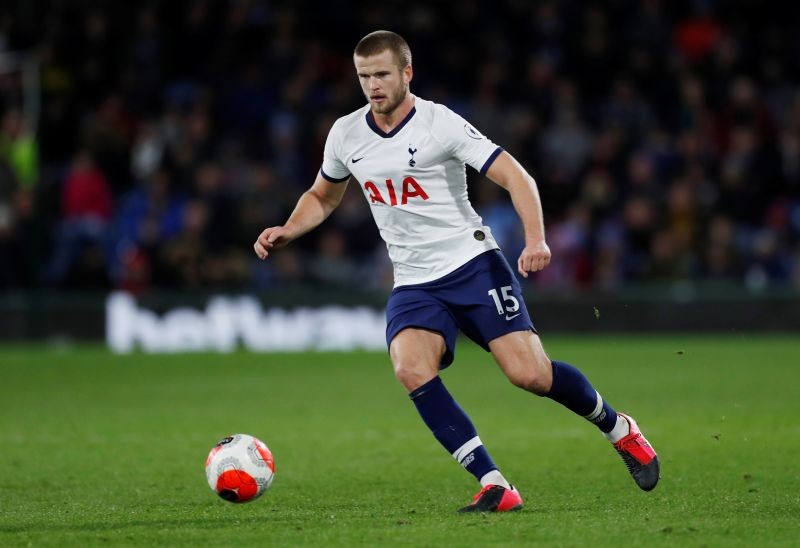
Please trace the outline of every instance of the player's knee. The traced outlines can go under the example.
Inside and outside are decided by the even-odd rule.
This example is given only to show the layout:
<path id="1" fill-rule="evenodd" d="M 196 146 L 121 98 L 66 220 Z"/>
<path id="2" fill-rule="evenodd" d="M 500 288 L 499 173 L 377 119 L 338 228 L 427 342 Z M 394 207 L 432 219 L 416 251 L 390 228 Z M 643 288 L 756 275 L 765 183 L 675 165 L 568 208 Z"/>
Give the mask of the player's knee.
<path id="1" fill-rule="evenodd" d="M 550 387 L 550 383 L 540 375 L 533 373 L 528 373 L 526 374 L 520 374 L 510 377 L 510 381 L 516 386 L 525 390 L 539 395 L 543 395 L 549 392 Z"/>
<path id="2" fill-rule="evenodd" d="M 550 391 L 552 384 L 552 372 L 551 368 L 541 366 L 537 365 L 533 367 L 521 367 L 516 369 L 513 373 L 508 376 L 510 381 L 516 386 L 530 392 L 540 395 L 545 395 Z"/>
<path id="3" fill-rule="evenodd" d="M 421 366 L 419 363 L 415 363 L 402 360 L 399 360 L 394 363 L 394 372 L 398 381 L 410 392 L 418 388 L 426 383 L 436 376 L 437 372 L 434 368 Z"/>

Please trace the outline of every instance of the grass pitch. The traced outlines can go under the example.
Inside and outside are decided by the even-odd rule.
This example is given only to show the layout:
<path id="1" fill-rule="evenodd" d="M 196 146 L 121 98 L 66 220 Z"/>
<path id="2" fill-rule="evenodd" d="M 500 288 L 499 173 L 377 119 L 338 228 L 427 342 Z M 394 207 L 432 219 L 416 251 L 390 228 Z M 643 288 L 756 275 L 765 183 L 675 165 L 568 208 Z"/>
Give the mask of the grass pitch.
<path id="1" fill-rule="evenodd" d="M 442 375 L 449 388 L 472 417 L 496 462 L 519 488 L 527 506 L 519 513 L 499 515 L 456 515 L 478 486 L 433 439 L 395 379 L 385 353 L 357 354 L 114 356 L 99 348 L 0 347 L 0 545 L 92 545 L 109 544 L 216 545 L 554 545 L 792 545 L 800 539 L 800 391 L 800 340 L 796 337 L 548 337 L 548 353 L 580 367 L 611 404 L 634 415 L 660 454 L 663 480 L 652 494 L 638 491 L 619 458 L 591 425 L 550 401 L 524 393 L 506 381 L 487 353 L 462 340 L 453 366 Z M 207 486 L 202 468 L 207 453 L 217 439 L 234 432 L 250 433 L 265 440 L 276 457 L 277 476 L 271 491 L 255 502 L 235 506 L 216 497 Z"/>

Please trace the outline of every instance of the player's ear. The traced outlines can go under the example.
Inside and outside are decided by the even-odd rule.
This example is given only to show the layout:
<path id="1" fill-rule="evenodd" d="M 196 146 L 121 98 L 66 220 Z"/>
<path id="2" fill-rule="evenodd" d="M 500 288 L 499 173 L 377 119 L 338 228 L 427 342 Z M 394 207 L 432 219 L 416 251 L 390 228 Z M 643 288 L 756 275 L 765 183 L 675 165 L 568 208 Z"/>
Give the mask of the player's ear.
<path id="1" fill-rule="evenodd" d="M 403 72 L 404 80 L 406 84 L 410 83 L 413 78 L 413 69 L 412 65 L 408 64 L 403 70 Z"/>

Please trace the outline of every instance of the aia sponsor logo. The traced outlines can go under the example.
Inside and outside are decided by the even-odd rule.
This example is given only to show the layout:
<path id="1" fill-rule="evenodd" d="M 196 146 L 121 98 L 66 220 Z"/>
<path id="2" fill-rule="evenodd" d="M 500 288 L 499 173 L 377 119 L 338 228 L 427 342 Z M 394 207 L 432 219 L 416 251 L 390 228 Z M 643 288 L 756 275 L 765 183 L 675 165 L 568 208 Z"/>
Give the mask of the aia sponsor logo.
<path id="1" fill-rule="evenodd" d="M 429 196 L 422 187 L 413 177 L 408 176 L 403 179 L 401 188 L 395 189 L 395 183 L 390 179 L 386 179 L 384 185 L 380 185 L 386 194 L 386 199 L 379 186 L 375 182 L 367 180 L 364 184 L 364 188 L 367 193 L 371 203 L 383 203 L 391 206 L 406 205 L 411 198 L 419 198 L 423 200 L 428 200 Z M 401 193 L 398 202 L 398 191 Z"/>

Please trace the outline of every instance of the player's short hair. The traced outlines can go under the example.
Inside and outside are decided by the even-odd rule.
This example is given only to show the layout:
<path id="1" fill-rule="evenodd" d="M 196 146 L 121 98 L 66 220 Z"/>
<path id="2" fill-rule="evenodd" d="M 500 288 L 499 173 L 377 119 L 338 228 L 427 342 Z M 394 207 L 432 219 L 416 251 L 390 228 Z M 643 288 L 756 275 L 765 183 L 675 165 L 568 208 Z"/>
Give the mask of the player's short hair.
<path id="1" fill-rule="evenodd" d="M 403 69 L 412 63 L 412 57 L 410 49 L 406 41 L 399 35 L 393 32 L 384 30 L 379 30 L 370 33 L 362 38 L 355 47 L 354 54 L 361 57 L 367 57 L 379 54 L 387 50 L 391 51 L 395 57 L 400 68 Z"/>

